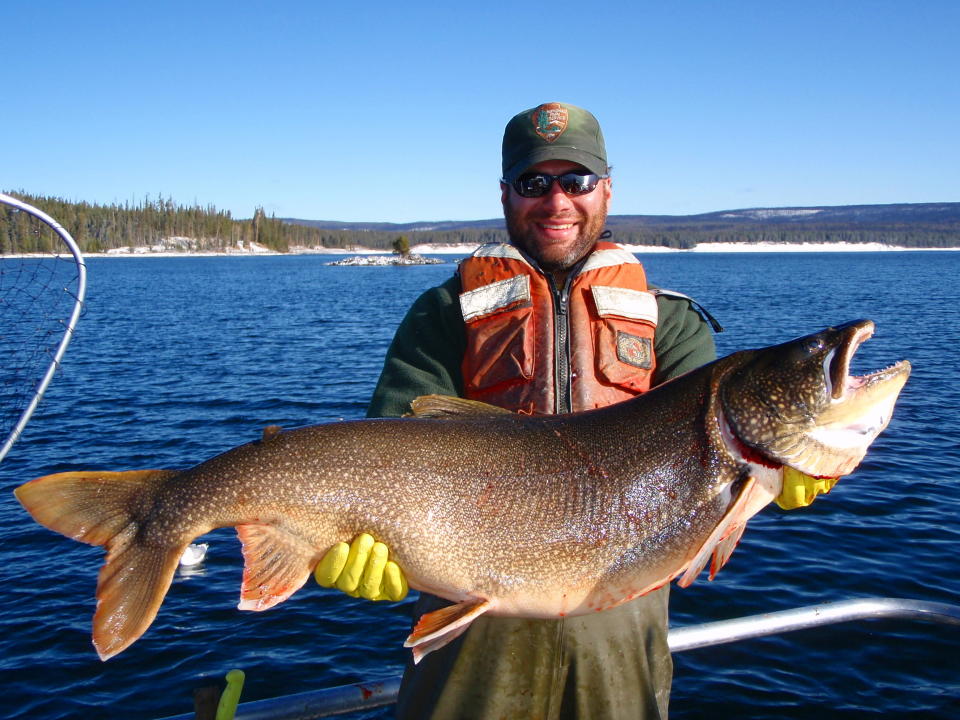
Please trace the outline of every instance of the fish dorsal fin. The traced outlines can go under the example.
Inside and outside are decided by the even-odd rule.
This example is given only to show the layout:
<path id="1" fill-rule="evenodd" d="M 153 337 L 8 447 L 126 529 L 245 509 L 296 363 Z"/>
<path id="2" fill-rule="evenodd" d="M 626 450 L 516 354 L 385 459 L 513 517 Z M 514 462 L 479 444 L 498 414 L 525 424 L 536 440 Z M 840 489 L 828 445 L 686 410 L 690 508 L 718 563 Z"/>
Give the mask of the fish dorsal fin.
<path id="1" fill-rule="evenodd" d="M 272 525 L 247 522 L 236 527 L 242 546 L 244 566 L 239 609 L 257 611 L 266 610 L 282 602 L 304 585 L 320 557 L 311 544 L 287 531 Z"/>
<path id="2" fill-rule="evenodd" d="M 474 620 L 493 606 L 490 600 L 480 599 L 472 599 L 423 614 L 403 645 L 413 649 L 414 662 L 418 663 L 425 655 L 446 645 L 464 632 Z"/>
<path id="3" fill-rule="evenodd" d="M 283 432 L 282 426 L 276 425 L 269 425 L 263 429 L 261 441 L 264 442 L 268 442 L 276 437 Z"/>
<path id="4" fill-rule="evenodd" d="M 411 403 L 411 412 L 408 416 L 423 418 L 471 417 L 512 414 L 509 410 L 483 402 L 464 398 L 433 394 L 416 397 Z"/>

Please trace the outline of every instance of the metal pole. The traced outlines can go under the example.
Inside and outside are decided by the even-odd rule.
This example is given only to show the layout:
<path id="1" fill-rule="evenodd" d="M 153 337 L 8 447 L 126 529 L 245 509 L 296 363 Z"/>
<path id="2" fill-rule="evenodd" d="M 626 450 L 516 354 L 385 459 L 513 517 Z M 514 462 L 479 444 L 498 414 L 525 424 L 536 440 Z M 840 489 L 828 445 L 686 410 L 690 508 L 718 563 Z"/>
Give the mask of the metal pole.
<path id="1" fill-rule="evenodd" d="M 937 622 L 945 624 L 960 625 L 960 606 L 948 604 L 905 599 L 885 598 L 863 598 L 769 613 L 672 629 L 669 634 L 668 641 L 672 653 L 774 634 L 863 619 L 893 618 Z"/>
<path id="2" fill-rule="evenodd" d="M 837 602 L 671 629 L 667 640 L 673 653 L 763 636 L 856 620 L 888 618 L 925 621 L 960 626 L 960 605 L 894 598 L 864 598 Z M 401 678 L 397 677 L 386 681 L 349 685 L 241 704 L 234 720 L 311 720 L 338 714 L 370 709 L 396 702 Z M 164 720 L 192 720 L 192 713 L 165 718 Z"/>

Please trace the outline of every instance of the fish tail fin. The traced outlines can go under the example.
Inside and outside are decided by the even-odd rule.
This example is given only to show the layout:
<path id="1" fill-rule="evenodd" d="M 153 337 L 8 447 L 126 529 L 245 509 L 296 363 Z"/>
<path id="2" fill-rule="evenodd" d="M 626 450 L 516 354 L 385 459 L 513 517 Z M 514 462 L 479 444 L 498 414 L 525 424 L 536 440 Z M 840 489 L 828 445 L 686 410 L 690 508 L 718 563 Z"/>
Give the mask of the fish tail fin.
<path id="1" fill-rule="evenodd" d="M 179 560 L 190 541 L 177 546 L 157 549 L 137 540 L 135 526 L 131 531 L 124 531 L 113 540 L 106 560 L 99 574 L 97 590 L 97 607 L 93 621 L 93 643 L 101 659 L 105 660 L 119 653 L 139 638 L 152 623 L 172 581 Z"/>
<path id="2" fill-rule="evenodd" d="M 39 478 L 23 484 L 14 491 L 18 500 L 37 522 L 54 531 L 88 544 L 107 547 L 110 540 L 131 523 L 136 509 L 144 496 L 154 494 L 161 482 L 179 473 L 173 470 L 145 470 L 124 472 L 88 471 L 58 473 Z"/>
<path id="3" fill-rule="evenodd" d="M 403 645 L 413 649 L 414 662 L 418 663 L 425 655 L 446 645 L 465 632 L 472 621 L 493 607 L 491 600 L 472 599 L 423 614 Z"/>
<path id="4" fill-rule="evenodd" d="M 180 556 L 191 540 L 173 546 L 157 547 L 146 544 L 138 532 L 140 528 L 135 516 L 137 507 L 141 507 L 145 497 L 155 494 L 161 483 L 178 473 L 169 469 L 125 472 L 84 471 L 60 473 L 39 478 L 26 483 L 15 490 L 16 497 L 37 522 L 50 529 L 82 542 L 107 548 L 107 557 L 98 577 L 96 610 L 93 623 L 93 642 L 101 659 L 106 660 L 129 646 L 150 626 L 169 587 Z"/>

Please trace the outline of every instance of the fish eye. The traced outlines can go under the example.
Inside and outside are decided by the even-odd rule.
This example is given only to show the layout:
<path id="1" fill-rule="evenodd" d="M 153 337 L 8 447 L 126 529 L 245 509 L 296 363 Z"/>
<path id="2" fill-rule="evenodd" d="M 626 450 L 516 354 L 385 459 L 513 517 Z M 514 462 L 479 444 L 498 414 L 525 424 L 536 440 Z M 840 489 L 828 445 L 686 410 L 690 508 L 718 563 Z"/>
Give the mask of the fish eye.
<path id="1" fill-rule="evenodd" d="M 809 340 L 804 348 L 807 353 L 812 355 L 820 352 L 825 348 L 825 344 L 822 338 L 816 337 Z"/>

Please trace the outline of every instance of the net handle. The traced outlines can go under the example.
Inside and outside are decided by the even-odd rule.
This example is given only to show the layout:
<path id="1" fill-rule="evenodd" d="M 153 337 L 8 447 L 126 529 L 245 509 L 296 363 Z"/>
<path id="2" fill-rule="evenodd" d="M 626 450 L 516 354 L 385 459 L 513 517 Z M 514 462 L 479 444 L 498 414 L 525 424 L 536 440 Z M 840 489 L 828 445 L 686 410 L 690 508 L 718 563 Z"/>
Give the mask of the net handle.
<path id="1" fill-rule="evenodd" d="M 0 449 L 0 462 L 4 458 L 21 434 L 52 379 L 73 335 L 82 310 L 86 289 L 86 266 L 81 251 L 69 232 L 50 216 L 38 209 L 18 199 L 0 192 L 0 203 L 12 206 L 35 217 L 52 228 L 69 249 L 74 259 L 78 275 L 77 291 L 74 295 L 75 303 L 64 333 L 57 347 L 52 360 L 34 392 L 32 399 L 22 413 L 15 426 Z"/>

